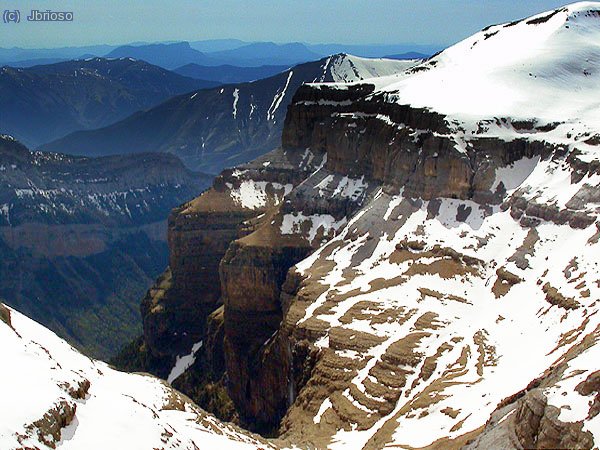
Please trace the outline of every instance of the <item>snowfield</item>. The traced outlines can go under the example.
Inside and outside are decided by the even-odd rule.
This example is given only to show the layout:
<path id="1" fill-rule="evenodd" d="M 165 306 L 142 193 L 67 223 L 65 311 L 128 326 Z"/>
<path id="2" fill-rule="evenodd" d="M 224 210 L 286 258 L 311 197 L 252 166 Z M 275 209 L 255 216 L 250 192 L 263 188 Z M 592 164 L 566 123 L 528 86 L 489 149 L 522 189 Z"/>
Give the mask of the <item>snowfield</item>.
<path id="1" fill-rule="evenodd" d="M 513 23 L 493 26 L 466 39 L 413 69 L 411 74 L 398 81 L 388 78 L 380 80 L 381 91 L 389 93 L 394 101 L 419 107 L 428 107 L 438 112 L 462 119 L 489 117 L 535 118 L 546 123 L 568 119 L 580 121 L 585 125 L 595 127 L 600 119 L 600 100 L 587 94 L 596 90 L 600 76 L 600 4 L 596 2 L 581 2 Z"/>

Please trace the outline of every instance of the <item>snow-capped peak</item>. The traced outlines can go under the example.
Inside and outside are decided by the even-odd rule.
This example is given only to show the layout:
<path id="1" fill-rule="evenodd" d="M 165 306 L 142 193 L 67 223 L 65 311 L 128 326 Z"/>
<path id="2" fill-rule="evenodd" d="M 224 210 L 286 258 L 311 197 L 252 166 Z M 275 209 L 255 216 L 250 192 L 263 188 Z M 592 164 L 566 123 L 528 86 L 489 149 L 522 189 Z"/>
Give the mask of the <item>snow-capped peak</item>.
<path id="1" fill-rule="evenodd" d="M 429 108 L 446 115 L 463 120 L 500 117 L 528 119 L 533 118 L 548 122 L 573 122 L 586 128 L 600 129 L 600 103 L 598 96 L 600 81 L 600 2 L 580 2 L 518 21 L 489 27 L 458 43 L 418 66 L 401 78 L 390 77 L 379 82 L 379 87 L 390 94 L 390 99 L 400 103 Z"/>
<path id="2" fill-rule="evenodd" d="M 391 75 L 402 72 L 418 63 L 418 60 L 397 60 L 381 58 L 363 58 L 343 53 L 339 53 L 331 56 L 324 61 L 323 68 L 323 74 L 321 78 L 314 81 L 325 82 L 332 82 L 345 83 L 361 81 L 366 79 Z"/>

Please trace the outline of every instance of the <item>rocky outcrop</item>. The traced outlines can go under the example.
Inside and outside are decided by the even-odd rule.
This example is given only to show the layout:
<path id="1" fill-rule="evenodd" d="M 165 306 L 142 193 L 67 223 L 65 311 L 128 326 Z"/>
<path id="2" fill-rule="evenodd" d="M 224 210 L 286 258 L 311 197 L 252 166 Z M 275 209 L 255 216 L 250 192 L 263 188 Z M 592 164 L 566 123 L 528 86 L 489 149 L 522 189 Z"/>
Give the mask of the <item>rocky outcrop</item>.
<path id="1" fill-rule="evenodd" d="M 218 307 L 221 295 L 218 280 L 218 266 L 231 241 L 238 237 L 239 229 L 242 222 L 256 213 L 252 212 L 231 210 L 203 210 L 202 205 L 188 204 L 173 211 L 169 221 L 168 241 L 170 245 L 169 268 L 157 282 L 155 288 L 151 289 L 142 303 L 141 311 L 148 348 L 154 358 L 173 358 L 179 354 L 183 354 L 195 343 L 202 339 L 206 330 L 205 326 L 207 317 Z"/>
<path id="2" fill-rule="evenodd" d="M 565 358 L 550 368 L 541 376 L 532 381 L 526 389 L 502 401 L 493 413 L 481 433 L 466 446 L 465 450 L 483 449 L 493 447 L 516 449 L 534 449 L 571 448 L 590 449 L 594 448 L 594 436 L 585 426 L 583 421 L 572 422 L 561 420 L 562 409 L 554 405 L 555 399 L 549 398 L 554 390 L 572 376 L 582 380 L 576 384 L 574 394 L 594 399 L 586 402 L 588 412 L 581 418 L 592 419 L 599 412 L 600 385 L 598 381 L 598 372 L 577 369 L 569 371 L 570 367 L 576 368 L 578 360 L 590 347 L 598 337 L 597 330 L 572 348 Z M 566 409 L 577 408 L 572 402 Z"/>
<path id="3" fill-rule="evenodd" d="M 77 405 L 70 403 L 65 400 L 61 400 L 55 407 L 51 409 L 40 419 L 34 422 L 26 428 L 29 433 L 36 433 L 40 442 L 49 447 L 54 449 L 61 438 L 62 430 L 72 422 L 76 413 Z M 21 438 L 26 438 L 26 435 Z"/>
<path id="4" fill-rule="evenodd" d="M 374 87 L 369 85 L 355 85 L 342 89 L 305 85 L 298 90 L 288 113 L 282 139 L 284 148 L 303 148 L 320 149 L 328 153 L 327 168 L 332 171 L 357 177 L 364 176 L 378 181 L 395 191 L 404 190 L 405 195 L 426 199 L 441 197 L 469 199 L 486 203 L 501 203 L 503 188 L 492 190 L 496 168 L 509 165 L 520 159 L 538 156 L 547 157 L 553 149 L 552 145 L 524 138 L 510 141 L 481 137 L 463 143 L 450 130 L 444 116 L 435 112 L 387 101 L 382 94 L 372 94 Z"/>
<path id="5" fill-rule="evenodd" d="M 475 234 L 485 221 L 504 210 L 519 221 L 518 207 L 525 207 L 528 219 L 517 226 L 534 227 L 537 219 L 582 228 L 558 215 L 544 215 L 533 207 L 506 200 L 506 192 L 515 188 L 498 170 L 524 161 L 558 163 L 562 150 L 543 141 L 521 138 L 505 141 L 497 138 L 477 137 L 463 142 L 449 129 L 444 117 L 431 111 L 395 104 L 373 96 L 371 86 L 365 85 L 341 89 L 313 86 L 302 86 L 289 110 L 283 135 L 284 148 L 249 165 L 224 172 L 206 194 L 175 211 L 170 220 L 171 272 L 149 296 L 143 309 L 146 349 L 163 361 L 152 370 L 165 378 L 178 355 L 186 354 L 195 342 L 205 342 L 194 364 L 175 384 L 199 402 L 224 417 L 266 434 L 279 433 L 295 442 L 325 447 L 340 429 L 371 430 L 380 420 L 386 423 L 364 443 L 365 448 L 378 448 L 392 440 L 396 421 L 428 416 L 429 408 L 445 399 L 444 390 L 471 369 L 481 378 L 496 363 L 495 346 L 488 342 L 488 330 L 481 329 L 467 336 L 457 331 L 450 342 L 436 343 L 433 355 L 424 346 L 452 322 L 442 309 L 418 306 L 433 299 L 440 304 L 474 305 L 470 296 L 424 282 L 417 287 L 418 298 L 412 308 L 398 302 L 382 303 L 376 299 L 387 290 L 403 289 L 407 280 L 434 277 L 466 284 L 487 276 L 492 299 L 503 300 L 528 283 L 524 274 L 539 238 L 534 229 L 509 259 L 515 267 L 481 259 L 471 250 L 429 243 L 425 228 L 438 221 L 448 228 L 468 226 Z M 459 435 L 466 419 L 456 405 L 443 407 L 455 445 L 474 439 L 475 429 Z M 394 277 L 370 279 L 363 288 L 350 281 L 365 275 L 363 264 L 377 265 L 389 260 Z M 539 284 L 548 305 L 574 309 L 570 297 Z M 328 155 L 325 164 L 295 173 L 293 167 L 313 158 L 315 153 Z M 485 248 L 495 235 L 474 236 L 470 249 Z M 530 206 L 538 202 L 523 186 L 509 199 L 520 197 Z M 327 241 L 311 259 L 310 269 L 291 269 Z M 402 238 L 400 231 L 422 214 L 422 224 Z M 455 368 L 439 372 L 441 361 L 453 354 Z M 586 202 L 570 203 L 571 218 L 588 207 Z M 259 190 L 257 207 L 242 193 Z M 391 324 L 404 331 L 394 339 L 385 329 Z M 548 406 L 546 428 L 558 423 Z M 380 253 L 392 241 L 392 253 Z M 291 192 L 279 187 L 289 184 L 295 188 Z M 418 384 L 422 392 L 410 395 Z M 347 260 L 335 256 L 348 252 Z M 463 230 L 461 239 L 471 235 Z"/>
<path id="6" fill-rule="evenodd" d="M 560 409 L 547 405 L 547 401 L 541 390 L 532 390 L 519 402 L 515 415 L 515 432 L 518 439 L 523 448 L 536 448 L 540 449 L 555 448 L 572 448 L 591 449 L 593 445 L 593 436 L 588 432 L 582 431 L 583 423 L 564 423 L 558 419 Z"/>
<path id="7" fill-rule="evenodd" d="M 0 304 L 0 319 L 10 327 L 12 328 L 12 325 L 10 315 L 10 311 L 6 306 L 1 303 Z"/>
<path id="8" fill-rule="evenodd" d="M 298 92 L 287 116 L 283 142 L 287 151 L 303 148 L 325 150 L 328 163 L 289 194 L 276 216 L 268 225 L 231 246 L 221 267 L 225 309 L 227 367 L 229 374 L 229 390 L 244 423 L 266 431 L 276 424 L 288 404 L 279 432 L 294 442 L 325 447 L 339 430 L 371 430 L 376 423 L 386 423 L 364 443 L 364 448 L 378 448 L 393 440 L 399 418 L 408 421 L 425 417 L 446 398 L 445 388 L 456 384 L 472 368 L 479 378 L 497 364 L 496 344 L 490 344 L 486 328 L 466 337 L 459 332 L 450 342 L 436 342 L 433 355 L 426 344 L 456 319 L 439 316 L 453 310 L 419 306 L 432 298 L 440 304 L 475 305 L 474 295 L 446 288 L 439 291 L 427 283 L 419 284 L 417 301 L 386 301 L 384 292 L 402 292 L 411 298 L 414 289 L 403 286 L 411 280 L 458 280 L 462 285 L 487 276 L 491 298 L 507 298 L 525 282 L 532 282 L 524 275 L 537 240 L 526 237 L 509 261 L 523 259 L 523 263 L 499 268 L 497 263 L 478 258 L 474 250 L 486 247 L 493 235 L 481 236 L 477 231 L 488 218 L 512 206 L 505 200 L 515 181 L 498 174 L 523 161 L 531 161 L 530 173 L 539 160 L 550 166 L 550 175 L 563 160 L 563 149 L 546 141 L 520 137 L 510 140 L 482 137 L 461 140 L 444 125 L 444 118 L 429 111 L 391 103 L 371 94 L 369 85 L 335 90 L 322 86 L 304 86 Z M 261 290 L 273 280 L 247 261 L 260 258 L 260 251 L 243 243 L 264 234 L 271 245 L 284 250 L 286 244 L 273 231 L 300 211 L 304 215 L 331 212 L 332 217 L 353 216 L 357 209 L 343 207 L 345 200 L 335 195 L 336 188 L 323 195 L 332 177 L 341 175 L 384 187 L 381 191 L 342 234 L 323 247 L 302 266 L 303 273 L 291 270 L 276 299 Z M 528 205 L 528 221 L 521 220 L 516 229 L 535 227 L 539 219 L 581 230 L 591 224 L 562 218 L 566 213 L 543 214 L 533 206 L 540 201 L 531 194 L 532 186 L 524 185 L 509 198 L 524 197 Z M 560 425 L 552 405 L 544 413 L 544 445 L 585 444 L 577 437 L 580 427 L 571 423 Z M 430 243 L 425 228 L 441 222 L 446 229 L 463 228 L 461 238 L 476 234 L 474 245 L 460 250 Z M 231 318 L 238 347 L 227 343 L 228 306 L 239 304 L 248 309 L 282 308 L 281 324 L 273 335 L 270 315 Z M 475 437 L 475 429 L 458 438 L 467 418 L 456 405 L 439 408 L 450 422 L 448 433 L 461 445 Z M 542 304 L 574 309 L 573 300 L 539 281 L 536 293 Z M 371 279 L 367 269 L 387 262 L 394 277 Z M 391 254 L 382 251 L 390 240 L 396 243 L 404 226 L 413 239 L 403 238 Z M 589 205 L 568 203 L 568 215 L 576 218 Z M 550 430 L 574 430 L 572 436 L 560 442 Z M 298 226 L 298 234 L 310 242 L 310 226 Z M 397 336 L 385 326 L 392 323 L 403 332 Z M 455 355 L 446 370 L 439 364 L 450 355 Z M 422 224 L 413 230 L 408 218 Z M 258 294 L 248 297 L 249 285 Z M 348 252 L 347 260 L 336 256 Z M 513 220 L 520 217 L 511 209 Z M 363 285 L 355 279 L 367 278 Z M 496 324 L 505 319 L 500 313 Z"/>
<path id="9" fill-rule="evenodd" d="M 221 262 L 220 269 L 221 290 L 224 307 L 225 343 L 224 347 L 229 391 L 242 423 L 252 429 L 269 434 L 274 432 L 279 422 L 294 399 L 297 385 L 307 380 L 314 352 L 307 346 L 293 344 L 279 332 L 289 305 L 286 301 L 297 288 L 294 280 L 289 278 L 289 269 L 316 249 L 321 243 L 334 236 L 336 232 L 377 189 L 380 185 L 363 177 L 355 179 L 330 172 L 321 167 L 290 193 L 276 211 L 272 212 L 252 233 L 232 243 Z"/>

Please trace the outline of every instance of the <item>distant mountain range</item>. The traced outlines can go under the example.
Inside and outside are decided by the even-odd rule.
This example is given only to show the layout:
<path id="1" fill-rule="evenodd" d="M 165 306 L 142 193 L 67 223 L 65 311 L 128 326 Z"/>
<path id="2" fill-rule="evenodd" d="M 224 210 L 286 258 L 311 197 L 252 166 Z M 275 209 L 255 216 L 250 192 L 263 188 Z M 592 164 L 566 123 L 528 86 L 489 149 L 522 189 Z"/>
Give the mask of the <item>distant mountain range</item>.
<path id="1" fill-rule="evenodd" d="M 168 69 L 173 69 L 192 62 L 204 65 L 217 65 L 222 62 L 190 47 L 189 42 L 178 42 L 167 44 L 151 44 L 139 46 L 128 45 L 116 48 L 106 55 L 109 58 L 119 58 L 130 57 L 146 61 L 152 64 Z"/>
<path id="2" fill-rule="evenodd" d="M 265 65 L 292 65 L 317 59 L 323 55 L 310 51 L 305 45 L 298 43 L 283 44 L 265 43 L 253 43 L 234 48 L 206 53 L 194 49 L 187 41 L 167 44 L 153 44 L 138 46 L 129 45 L 116 48 L 106 55 L 110 58 L 117 57 L 133 57 L 169 69 L 173 69 L 189 64 L 195 64 L 207 66 L 222 65 L 226 64 L 244 67 L 255 67 Z"/>
<path id="3" fill-rule="evenodd" d="M 141 154 L 93 159 L 30 151 L 12 138 L 0 135 L 0 280 L 0 297 L 50 328 L 89 354 L 106 357 L 139 333 L 138 301 L 151 282 L 167 266 L 166 219 L 172 208 L 194 197 L 210 184 L 212 178 L 187 170 L 176 156 L 164 154 Z"/>
<path id="4" fill-rule="evenodd" d="M 246 67 L 252 67 L 264 65 L 294 65 L 300 63 L 316 60 L 325 55 L 312 51 L 309 47 L 304 44 L 299 43 L 277 44 L 269 42 L 261 42 L 246 45 L 238 48 L 218 52 L 210 53 L 211 57 L 216 58 L 226 63 Z"/>
<path id="5" fill-rule="evenodd" d="M 191 41 L 190 46 L 195 49 L 202 52 L 208 52 L 223 51 L 241 47 L 248 44 L 248 42 L 237 39 L 211 39 L 213 40 Z"/>
<path id="6" fill-rule="evenodd" d="M 145 152 L 165 152 L 177 154 L 188 167 L 210 173 L 217 173 L 224 168 L 246 162 L 279 146 L 287 108 L 299 86 L 305 82 L 351 82 L 373 77 L 398 73 L 411 66 L 415 62 L 378 59 L 366 59 L 342 54 L 297 66 L 271 77 L 249 83 L 236 84 L 210 89 L 202 90 L 173 98 L 147 111 L 137 113 L 117 123 L 97 130 L 79 131 L 43 146 L 44 150 L 91 156 Z"/>
<path id="7" fill-rule="evenodd" d="M 68 47 L 45 49 L 5 48 L 0 48 L 0 65 L 7 65 L 17 67 L 27 67 L 38 61 L 37 64 L 48 64 L 61 61 L 75 59 L 80 59 L 85 55 L 89 55 L 102 56 L 113 50 L 117 46 L 103 45 L 95 45 L 93 46 Z"/>
<path id="8" fill-rule="evenodd" d="M 363 57 L 385 57 L 385 55 L 400 54 L 411 52 L 418 52 L 429 56 L 445 48 L 439 45 L 430 45 L 412 44 L 375 44 L 369 45 L 335 44 L 320 44 L 306 45 L 310 50 L 316 53 L 324 55 L 329 55 L 339 53 L 348 53 Z"/>
<path id="9" fill-rule="evenodd" d="M 291 43 L 277 44 L 270 42 L 250 42 L 234 39 L 215 39 L 209 40 L 186 42 L 145 43 L 141 42 L 118 46 L 103 45 L 49 49 L 0 48 L 0 64 L 15 67 L 29 67 L 35 65 L 52 63 L 75 59 L 83 59 L 91 56 L 104 57 L 133 57 L 169 69 L 173 69 L 189 64 L 212 66 L 219 65 L 230 65 L 246 67 L 256 67 L 264 65 L 283 65 L 290 66 L 338 53 L 347 53 L 363 57 L 382 57 L 413 52 L 428 56 L 440 50 L 440 46 L 411 44 L 385 45 L 310 44 L 302 43 Z"/>
<path id="10" fill-rule="evenodd" d="M 178 74 L 188 77 L 218 82 L 226 84 L 229 83 L 238 83 L 252 81 L 266 78 L 286 70 L 290 67 L 286 65 L 272 66 L 268 65 L 256 67 L 242 67 L 229 65 L 213 66 L 204 66 L 196 64 L 187 64 L 174 70 Z"/>
<path id="11" fill-rule="evenodd" d="M 419 59 L 425 59 L 432 55 L 416 52 L 406 52 L 406 53 L 387 55 L 386 54 L 385 58 L 402 60 Z"/>
<path id="12" fill-rule="evenodd" d="M 126 58 L 111 60 L 100 58 L 93 58 L 20 69 L 6 67 L 0 68 L 0 132 L 9 133 L 30 146 L 34 147 L 77 130 L 101 127 L 122 119 L 136 111 L 149 108 L 175 95 L 198 89 L 216 86 L 218 82 L 188 78 L 142 61 Z"/>

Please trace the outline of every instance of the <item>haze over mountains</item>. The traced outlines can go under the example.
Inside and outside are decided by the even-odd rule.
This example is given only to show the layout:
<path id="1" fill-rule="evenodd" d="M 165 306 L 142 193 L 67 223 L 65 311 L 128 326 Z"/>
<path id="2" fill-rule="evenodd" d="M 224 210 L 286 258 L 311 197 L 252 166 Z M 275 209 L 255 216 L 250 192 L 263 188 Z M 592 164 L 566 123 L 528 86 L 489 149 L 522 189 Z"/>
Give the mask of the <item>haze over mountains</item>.
<path id="1" fill-rule="evenodd" d="M 480 450 L 538 448 L 598 449 L 600 438 L 600 2 L 580 2 L 512 22 L 490 26 L 426 60 L 370 59 L 341 53 L 297 64 L 262 79 L 187 91 L 102 128 L 73 132 L 32 152 L 10 136 L 0 135 L 0 298 L 0 346 L 3 350 L 0 380 L 0 447 L 9 449 L 152 448 L 196 450 L 203 448 L 374 450 L 388 448 Z M 244 67 L 256 47 L 232 39 L 211 42 L 137 45 L 127 48 L 170 65 L 185 57 L 210 59 L 223 54 L 237 61 L 229 76 L 250 76 L 257 67 Z M 140 73 L 174 73 L 145 62 L 121 82 L 153 91 L 155 78 Z M 110 362 L 128 374 L 86 357 L 24 314 L 45 324 L 88 354 L 113 356 L 117 345 L 132 339 Z M 270 58 L 310 57 L 315 47 L 292 45 L 283 56 L 277 46 L 262 46 Z M 93 60 L 102 65 L 141 61 L 128 57 Z M 34 70 L 50 77 L 57 67 L 45 66 Z M 408 50 L 387 49 L 386 53 L 401 59 Z M 226 70 L 219 61 L 212 74 L 222 77 Z M 77 84 L 82 74 L 75 68 L 69 83 Z M 183 66 L 206 74 L 207 66 Z M 97 103 L 82 96 L 81 105 Z M 136 321 L 138 300 L 142 323 Z"/>
<path id="2" fill-rule="evenodd" d="M 91 156 L 145 152 L 168 152 L 179 156 L 189 168 L 215 174 L 224 168 L 248 161 L 279 146 L 287 108 L 296 90 L 303 82 L 350 82 L 395 73 L 413 65 L 415 61 L 407 61 L 359 58 L 347 55 L 335 55 L 317 61 L 299 65 L 277 75 L 250 83 L 237 84 L 202 90 L 176 97 L 150 110 L 138 113 L 120 122 L 101 129 L 89 131 L 79 131 L 43 146 L 44 150 Z"/>
<path id="3" fill-rule="evenodd" d="M 93 159 L 30 151 L 12 138 L 0 135 L 0 280 L 0 298 L 56 332 L 90 354 L 108 358 L 139 332 L 138 306 L 139 298 L 150 282 L 167 265 L 166 219 L 171 209 L 201 192 L 210 182 L 210 177 L 187 170 L 175 156 L 163 154 L 121 156 Z"/>
<path id="4" fill-rule="evenodd" d="M 7 65 L 15 67 L 28 67 L 34 65 L 45 64 L 74 59 L 84 59 L 91 56 L 102 57 L 134 57 L 168 69 L 173 69 L 188 64 L 195 64 L 212 66 L 228 64 L 236 66 L 253 67 L 264 65 L 294 65 L 338 53 L 347 53 L 363 57 L 383 57 L 387 55 L 415 52 L 430 55 L 440 50 L 440 46 L 411 44 L 389 45 L 360 45 L 291 43 L 277 44 L 270 42 L 249 42 L 233 39 L 216 39 L 201 41 L 162 43 L 133 43 L 121 46 L 100 45 L 83 47 L 72 47 L 52 49 L 42 49 L 0 48 L 0 65 Z"/>
<path id="5" fill-rule="evenodd" d="M 251 43 L 233 39 L 149 44 L 140 43 L 117 47 L 102 45 L 53 49 L 0 49 L 0 64 L 8 65 L 0 70 L 0 129 L 34 148 L 79 130 L 99 128 L 116 122 L 137 111 L 147 109 L 177 94 L 224 84 L 249 82 L 266 78 L 281 73 L 296 64 L 319 60 L 329 50 L 351 48 L 359 53 L 383 55 L 393 50 L 405 49 L 407 46 L 346 46 L 342 45 L 312 46 L 298 43 L 278 44 L 265 42 Z M 398 59 L 409 59 L 423 54 L 411 52 L 391 56 Z M 175 71 L 180 77 L 164 69 Z"/>
<path id="6" fill-rule="evenodd" d="M 292 44 L 254 43 L 231 49 L 204 53 L 194 49 L 186 42 L 169 44 L 154 44 L 142 46 L 122 46 L 109 53 L 106 57 L 121 57 L 130 56 L 141 59 L 168 69 L 174 69 L 190 63 L 207 66 L 211 66 L 227 64 L 245 67 L 253 67 L 265 65 L 292 65 L 312 60 L 318 59 L 321 55 L 310 51 L 304 44 Z"/>
<path id="7" fill-rule="evenodd" d="M 76 130 L 96 128 L 118 121 L 141 109 L 149 108 L 175 95 L 197 89 L 215 86 L 217 82 L 194 79 L 182 76 L 145 62 L 128 58 L 114 59 L 93 58 L 85 60 L 70 61 L 21 69 L 6 67 L 0 68 L 0 128 L 28 145 L 34 147 Z"/>

